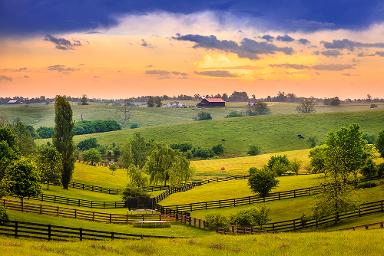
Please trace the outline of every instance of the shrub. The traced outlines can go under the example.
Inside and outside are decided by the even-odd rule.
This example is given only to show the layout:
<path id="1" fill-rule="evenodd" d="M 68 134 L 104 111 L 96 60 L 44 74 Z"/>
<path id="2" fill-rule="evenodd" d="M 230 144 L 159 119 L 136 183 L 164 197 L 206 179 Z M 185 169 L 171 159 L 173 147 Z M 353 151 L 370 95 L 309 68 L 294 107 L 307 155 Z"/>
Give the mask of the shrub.
<path id="1" fill-rule="evenodd" d="M 267 168 L 269 169 L 277 175 L 280 176 L 285 173 L 291 171 L 291 164 L 289 160 L 286 155 L 278 155 L 276 156 L 272 156 L 268 162 L 267 164 Z"/>
<path id="2" fill-rule="evenodd" d="M 140 197 L 149 197 L 149 194 L 146 192 L 142 190 L 144 189 L 131 185 L 132 184 L 128 184 L 124 190 L 122 194 L 122 197 L 123 201 L 127 202 L 129 200 L 133 198 Z"/>
<path id="3" fill-rule="evenodd" d="M 301 165 L 301 163 L 298 159 L 294 159 L 294 160 L 290 162 L 290 171 L 295 174 L 298 175 Z"/>
<path id="4" fill-rule="evenodd" d="M 186 152 L 192 149 L 192 144 L 188 143 L 182 143 L 178 144 L 172 144 L 169 146 L 173 149 L 178 150 L 182 152 Z"/>
<path id="5" fill-rule="evenodd" d="M 88 150 L 90 149 L 99 147 L 99 143 L 98 145 L 97 140 L 96 138 L 90 138 L 83 140 L 79 142 L 77 146 L 80 150 L 85 151 L 83 150 Z"/>
<path id="6" fill-rule="evenodd" d="M 379 106 L 377 104 L 373 103 L 371 105 L 370 103 L 370 108 L 377 108 Z"/>
<path id="7" fill-rule="evenodd" d="M 217 230 L 218 228 L 222 228 L 225 230 L 229 230 L 229 219 L 226 217 L 219 214 L 215 215 L 213 214 L 209 214 L 205 216 L 206 224 L 209 230 Z"/>
<path id="8" fill-rule="evenodd" d="M 375 135 L 366 133 L 363 134 L 363 139 L 365 139 L 366 140 L 368 144 L 375 144 L 376 140 L 376 139 Z"/>
<path id="9" fill-rule="evenodd" d="M 137 123 L 133 123 L 130 125 L 130 129 L 134 129 L 139 128 L 139 124 Z"/>
<path id="10" fill-rule="evenodd" d="M 212 147 L 213 154 L 214 153 L 216 155 L 220 155 L 224 154 L 224 148 L 222 144 L 219 144 Z"/>
<path id="11" fill-rule="evenodd" d="M 245 227 L 258 226 L 261 228 L 270 221 L 269 214 L 269 209 L 267 208 L 263 205 L 262 207 L 254 208 L 246 210 L 241 211 L 235 215 L 231 218 L 233 224 L 240 225 L 238 226 Z"/>
<path id="12" fill-rule="evenodd" d="M 74 134 L 77 135 L 95 133 L 106 132 L 110 131 L 121 130 L 121 126 L 117 121 L 113 120 L 96 120 L 90 121 L 86 120 L 84 121 L 80 121 L 75 123 L 74 128 Z"/>
<path id="13" fill-rule="evenodd" d="M 261 150 L 259 146 L 254 145 L 250 145 L 247 153 L 250 155 L 255 156 L 253 155 L 257 155 L 261 153 Z"/>
<path id="14" fill-rule="evenodd" d="M 231 112 L 227 114 L 226 118 L 239 117 L 245 116 L 244 115 L 242 112 L 238 111 L 231 111 Z"/>
<path id="15" fill-rule="evenodd" d="M 194 119 L 199 120 L 212 120 L 212 117 L 210 113 L 206 112 L 201 112 L 199 113 L 198 113 L 196 118 Z"/>
<path id="16" fill-rule="evenodd" d="M 39 127 L 36 131 L 39 137 L 44 139 L 47 138 L 51 138 L 53 136 L 54 130 L 53 128 L 49 127 Z"/>
<path id="17" fill-rule="evenodd" d="M 377 165 L 377 175 L 380 177 L 384 177 L 384 163 L 380 163 L 382 164 Z"/>
<path id="18" fill-rule="evenodd" d="M 383 157 L 384 159 L 384 130 L 379 133 L 378 138 L 376 142 L 376 147 L 379 152 L 382 158 Z"/>
<path id="19" fill-rule="evenodd" d="M 376 176 L 377 172 L 377 169 L 375 163 L 371 160 L 369 160 L 363 167 L 360 171 L 363 176 L 367 178 L 373 177 Z"/>
<path id="20" fill-rule="evenodd" d="M 211 149 L 206 149 L 198 147 L 197 148 L 193 148 L 192 153 L 192 157 L 205 159 L 213 157 L 214 155 Z"/>
<path id="21" fill-rule="evenodd" d="M 93 148 L 88 150 L 83 151 L 82 156 L 83 161 L 88 162 L 92 165 L 94 165 L 98 163 L 102 160 L 100 152 L 97 149 Z"/>
<path id="22" fill-rule="evenodd" d="M 374 182 L 370 181 L 365 181 L 367 182 L 362 182 L 358 184 L 357 185 L 356 187 L 361 189 L 368 188 L 376 187 L 378 185 Z"/>
<path id="23" fill-rule="evenodd" d="M 9 219 L 5 209 L 3 206 L 0 206 L 0 223 L 4 223 L 9 221 Z"/>
<path id="24" fill-rule="evenodd" d="M 248 182 L 249 185 L 252 191 L 259 194 L 262 197 L 266 197 L 272 189 L 276 187 L 278 185 L 279 181 L 275 178 L 275 174 L 272 171 L 265 167 L 262 169 L 258 169 L 253 167 L 249 169 L 250 176 Z"/>
<path id="25" fill-rule="evenodd" d="M 262 102 L 257 102 L 251 105 L 250 105 L 247 111 L 247 115 L 251 116 L 260 115 L 264 115 L 269 114 L 270 111 L 266 103 Z"/>
<path id="26" fill-rule="evenodd" d="M 316 147 L 317 143 L 317 138 L 315 137 L 309 137 L 307 140 L 307 142 L 310 148 L 312 148 Z"/>

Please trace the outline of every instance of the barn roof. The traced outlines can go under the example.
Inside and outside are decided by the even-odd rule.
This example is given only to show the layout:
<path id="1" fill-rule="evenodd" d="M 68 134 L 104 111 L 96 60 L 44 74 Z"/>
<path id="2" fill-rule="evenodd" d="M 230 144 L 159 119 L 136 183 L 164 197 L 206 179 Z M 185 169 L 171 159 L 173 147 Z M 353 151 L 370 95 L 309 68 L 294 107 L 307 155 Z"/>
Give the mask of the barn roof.
<path id="1" fill-rule="evenodd" d="M 226 102 L 221 98 L 204 98 L 209 102 L 213 103 L 217 103 Z"/>

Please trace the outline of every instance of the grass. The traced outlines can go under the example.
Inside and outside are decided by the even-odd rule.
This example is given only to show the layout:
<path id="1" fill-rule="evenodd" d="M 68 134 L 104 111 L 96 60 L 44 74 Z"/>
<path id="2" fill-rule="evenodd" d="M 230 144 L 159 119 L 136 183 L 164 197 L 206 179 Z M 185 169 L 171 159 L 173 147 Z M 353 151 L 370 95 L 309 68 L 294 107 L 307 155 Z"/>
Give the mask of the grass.
<path id="1" fill-rule="evenodd" d="M 16 211 L 7 210 L 10 220 L 16 221 L 20 221 L 64 226 L 76 228 L 92 229 L 110 232 L 116 232 L 136 234 L 147 234 L 167 236 L 186 237 L 206 235 L 210 233 L 199 229 L 189 227 L 185 225 L 179 224 L 172 224 L 170 228 L 160 228 L 156 229 L 142 228 L 138 228 L 134 227 L 130 224 L 112 224 L 95 222 L 83 220 L 79 220 L 70 218 L 56 217 L 44 215 L 35 214 L 31 213 L 24 213 Z"/>
<path id="2" fill-rule="evenodd" d="M 260 168 L 267 163 L 271 156 L 278 155 L 286 155 L 291 160 L 296 159 L 301 162 L 301 168 L 299 172 L 306 172 L 305 167 L 309 166 L 309 149 L 302 150 L 295 150 L 282 152 L 263 154 L 255 156 L 236 157 L 234 158 L 216 159 L 191 161 L 191 165 L 195 170 L 195 174 L 196 178 L 205 178 L 236 175 L 247 175 L 250 167 L 255 167 Z"/>
<path id="3" fill-rule="evenodd" d="M 242 197 L 253 195 L 256 195 L 250 189 L 247 183 L 249 180 L 233 180 L 224 182 L 212 183 L 200 186 L 188 191 L 176 193 L 171 195 L 159 203 L 163 205 L 184 204 L 194 202 L 206 201 L 224 199 Z M 301 175 L 297 176 L 293 176 L 279 177 L 280 182 L 278 187 L 273 190 L 274 192 L 314 186 L 319 183 L 319 175 Z"/>
<path id="4" fill-rule="evenodd" d="M 363 255 L 378 256 L 384 254 L 384 248 L 382 245 L 384 241 L 384 230 L 374 230 L 364 231 L 357 231 L 319 232 L 307 233 L 290 233 L 270 234 L 239 236 L 229 236 L 214 234 L 208 236 L 197 238 L 169 239 L 146 239 L 139 241 L 94 241 L 72 242 L 58 242 L 36 241 L 0 237 L 0 250 L 7 255 L 19 256 L 23 255 L 36 256 L 53 256 L 60 255 L 73 256 L 81 255 L 85 256 L 104 255 L 108 256 L 129 255 L 177 255 L 181 256 L 210 255 L 226 255 L 231 256 L 238 255 L 251 256 L 249 255 L 298 256 L 306 255 L 329 256 L 358 256 Z"/>
<path id="5" fill-rule="evenodd" d="M 72 198 L 80 198 L 84 200 L 97 201 L 120 201 L 122 200 L 120 195 L 112 195 L 104 193 L 98 193 L 90 191 L 78 189 L 70 188 L 67 190 L 59 186 L 50 186 L 49 190 L 46 190 L 46 186 L 43 186 L 43 193 L 49 195 L 54 195 Z"/>
<path id="6" fill-rule="evenodd" d="M 260 146 L 263 153 L 295 150 L 309 148 L 306 139 L 300 139 L 296 136 L 301 133 L 305 138 L 312 137 L 316 137 L 319 141 L 323 140 L 326 134 L 341 127 L 355 123 L 359 124 L 364 132 L 372 134 L 377 134 L 382 128 L 384 124 L 384 111 L 380 110 L 372 110 L 374 111 L 355 112 L 333 113 L 298 114 L 284 115 L 273 115 L 249 117 L 233 118 L 222 120 L 200 121 L 196 121 L 186 124 L 175 124 L 140 128 L 133 130 L 124 130 L 95 134 L 75 136 L 74 141 L 78 142 L 86 138 L 92 137 L 96 137 L 100 143 L 104 144 L 119 143 L 123 143 L 129 139 L 135 132 L 139 132 L 148 139 L 153 139 L 158 142 L 169 143 L 191 143 L 195 146 L 207 148 L 219 144 L 223 144 L 225 151 L 224 157 L 244 156 L 248 150 L 249 146 L 253 144 Z M 40 144 L 47 140 L 39 140 Z"/>
<path id="7" fill-rule="evenodd" d="M 304 197 L 288 199 L 279 201 L 273 201 L 265 203 L 266 207 L 270 209 L 270 216 L 272 222 L 286 220 L 301 217 L 303 213 L 307 216 L 312 215 L 312 208 L 316 200 L 314 196 L 307 196 L 309 197 Z M 366 202 L 382 200 L 384 197 L 384 185 L 383 185 L 368 189 L 360 189 L 356 191 L 356 198 L 359 204 Z M 204 219 L 207 214 L 220 214 L 225 216 L 229 216 L 235 214 L 239 211 L 252 208 L 257 205 L 248 205 L 232 208 L 227 208 L 207 210 L 195 211 L 192 212 L 192 216 L 196 218 L 200 218 Z M 381 215 L 384 217 L 384 214 Z"/>

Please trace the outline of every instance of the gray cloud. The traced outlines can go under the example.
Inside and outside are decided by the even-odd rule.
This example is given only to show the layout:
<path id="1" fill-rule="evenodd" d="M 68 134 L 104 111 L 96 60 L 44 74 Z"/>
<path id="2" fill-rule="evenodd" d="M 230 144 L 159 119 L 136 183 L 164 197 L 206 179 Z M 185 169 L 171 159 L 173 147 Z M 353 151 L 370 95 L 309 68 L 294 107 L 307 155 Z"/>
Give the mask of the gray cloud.
<path id="1" fill-rule="evenodd" d="M 234 74 L 229 72 L 230 71 L 220 70 L 213 70 L 211 71 L 207 71 L 195 72 L 196 74 L 205 76 L 218 77 L 236 77 L 238 76 Z"/>
<path id="2" fill-rule="evenodd" d="M 325 48 L 330 49 L 345 49 L 352 50 L 356 48 L 384 48 L 384 43 L 379 42 L 377 43 L 366 43 L 358 42 L 347 39 L 343 39 L 341 40 L 334 40 L 331 42 L 327 42 L 325 41 L 321 42 L 324 46 Z"/>
<path id="3" fill-rule="evenodd" d="M 384 51 L 378 51 L 374 54 L 377 56 L 379 56 L 384 57 Z"/>
<path id="4" fill-rule="evenodd" d="M 319 55 L 323 55 L 329 57 L 337 57 L 343 54 L 338 50 L 332 49 L 328 50 L 322 51 L 318 51 L 314 52 L 314 54 Z"/>
<path id="5" fill-rule="evenodd" d="M 186 79 L 188 78 L 188 74 L 183 72 L 174 71 L 160 70 L 146 70 L 145 73 L 147 75 L 154 75 L 159 77 L 157 78 L 164 79 L 168 79 L 173 77 L 175 78 L 182 79 Z"/>
<path id="6" fill-rule="evenodd" d="M 261 38 L 269 42 L 272 42 L 274 39 L 274 37 L 270 35 L 263 35 Z"/>
<path id="7" fill-rule="evenodd" d="M 273 44 L 265 42 L 258 42 L 254 40 L 247 38 L 243 38 L 239 45 L 237 42 L 230 40 L 218 40 L 216 36 L 212 35 L 208 36 L 205 36 L 193 34 L 183 35 L 177 34 L 177 36 L 172 38 L 176 40 L 185 41 L 190 41 L 195 43 L 194 48 L 200 48 L 220 50 L 227 52 L 231 52 L 236 54 L 241 57 L 252 59 L 258 59 L 258 55 L 263 54 L 272 54 L 278 52 L 282 52 L 286 54 L 293 54 L 293 49 L 289 47 L 279 47 Z"/>
<path id="8" fill-rule="evenodd" d="M 55 46 L 56 49 L 63 50 L 74 50 L 75 47 L 82 46 L 81 42 L 78 40 L 74 40 L 72 43 L 71 41 L 64 38 L 59 38 L 49 34 L 47 34 L 44 39 L 46 41 L 52 42 Z"/>
<path id="9" fill-rule="evenodd" d="M 322 64 L 310 66 L 298 64 L 273 64 L 269 66 L 275 67 L 286 68 L 296 69 L 300 70 L 309 69 L 321 71 L 340 71 L 349 69 L 353 69 L 355 66 L 356 65 L 346 64 Z"/>
<path id="10" fill-rule="evenodd" d="M 304 38 L 299 39 L 297 41 L 301 44 L 305 45 L 310 44 L 310 41 Z"/>
<path id="11" fill-rule="evenodd" d="M 286 35 L 280 36 L 280 35 L 276 37 L 277 41 L 288 42 L 292 42 L 296 40 L 288 35 Z"/>
<path id="12" fill-rule="evenodd" d="M 147 48 L 153 48 L 153 47 L 150 43 L 143 39 L 141 39 L 141 44 L 140 45 Z"/>
<path id="13" fill-rule="evenodd" d="M 0 75 L 0 82 L 11 82 L 13 79 L 11 77 L 3 75 Z"/>
<path id="14" fill-rule="evenodd" d="M 54 71 L 62 73 L 67 74 L 71 72 L 79 70 L 80 69 L 68 67 L 64 65 L 60 65 L 58 64 L 56 65 L 48 66 L 47 70 L 48 69 L 50 71 Z"/>

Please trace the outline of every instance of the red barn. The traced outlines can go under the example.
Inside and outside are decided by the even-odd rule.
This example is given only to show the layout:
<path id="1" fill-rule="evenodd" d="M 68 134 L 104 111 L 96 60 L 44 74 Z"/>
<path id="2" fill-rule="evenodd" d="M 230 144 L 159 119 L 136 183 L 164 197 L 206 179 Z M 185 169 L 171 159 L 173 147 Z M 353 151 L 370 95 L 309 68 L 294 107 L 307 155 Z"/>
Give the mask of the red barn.
<path id="1" fill-rule="evenodd" d="M 227 103 L 221 98 L 203 98 L 200 103 L 197 104 L 197 107 L 225 107 L 225 103 Z"/>

